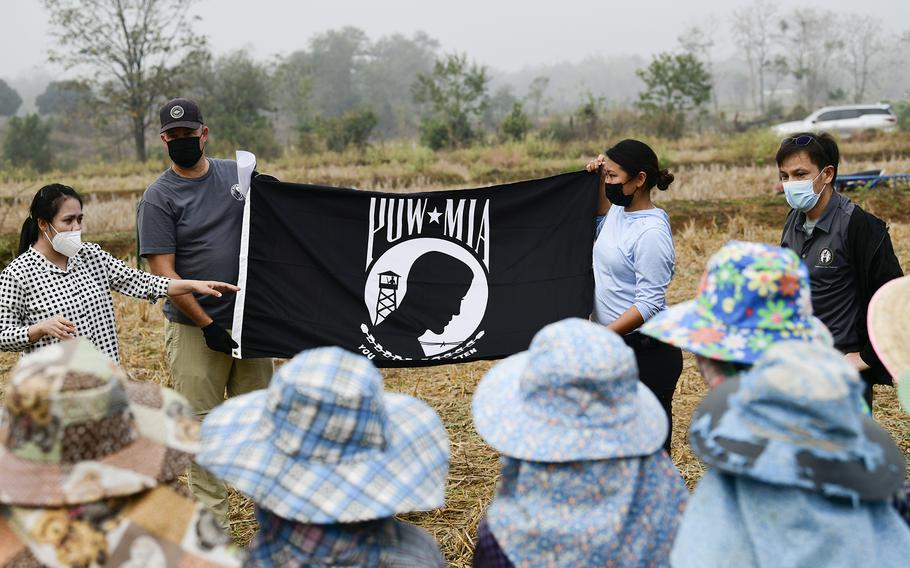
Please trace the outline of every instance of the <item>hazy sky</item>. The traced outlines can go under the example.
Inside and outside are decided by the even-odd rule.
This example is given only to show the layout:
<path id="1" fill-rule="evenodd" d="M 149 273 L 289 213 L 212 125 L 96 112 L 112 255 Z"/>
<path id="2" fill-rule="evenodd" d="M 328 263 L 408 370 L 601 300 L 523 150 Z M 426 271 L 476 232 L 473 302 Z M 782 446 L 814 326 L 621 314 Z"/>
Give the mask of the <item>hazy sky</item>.
<path id="1" fill-rule="evenodd" d="M 587 55 L 636 54 L 646 55 L 673 48 L 681 31 L 691 24 L 713 20 L 711 27 L 716 30 L 720 56 L 730 52 L 729 15 L 735 7 L 751 3 L 743 0 L 582 1 L 578 0 L 540 1 L 459 0 L 444 2 L 426 0 L 331 0 L 325 1 L 235 0 L 202 0 L 194 10 L 204 19 L 195 28 L 208 36 L 216 54 L 247 47 L 258 59 L 303 48 L 314 33 L 347 25 L 363 28 L 371 38 L 396 32 L 410 34 L 421 29 L 440 41 L 444 51 L 461 51 L 499 70 L 508 71 L 564 61 L 580 61 Z M 46 62 L 46 52 L 52 40 L 47 34 L 47 16 L 38 0 L 1 0 L 3 17 L 0 38 L 0 78 L 26 77 L 39 65 L 56 74 Z M 910 2 L 890 0 L 825 0 L 812 3 L 782 0 L 777 3 L 785 10 L 809 4 L 846 14 L 859 11 L 879 17 L 892 32 L 910 30 Z"/>

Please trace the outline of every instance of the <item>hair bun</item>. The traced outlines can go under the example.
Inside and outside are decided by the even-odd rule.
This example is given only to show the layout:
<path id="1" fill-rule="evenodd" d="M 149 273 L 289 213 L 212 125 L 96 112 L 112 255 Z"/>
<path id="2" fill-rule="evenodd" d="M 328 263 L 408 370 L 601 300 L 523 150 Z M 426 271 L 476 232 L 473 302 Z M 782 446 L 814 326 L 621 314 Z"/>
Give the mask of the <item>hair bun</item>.
<path id="1" fill-rule="evenodd" d="M 656 186 L 659 190 L 663 191 L 667 190 L 674 180 L 675 176 L 666 169 L 663 169 L 658 172 L 658 177 Z"/>

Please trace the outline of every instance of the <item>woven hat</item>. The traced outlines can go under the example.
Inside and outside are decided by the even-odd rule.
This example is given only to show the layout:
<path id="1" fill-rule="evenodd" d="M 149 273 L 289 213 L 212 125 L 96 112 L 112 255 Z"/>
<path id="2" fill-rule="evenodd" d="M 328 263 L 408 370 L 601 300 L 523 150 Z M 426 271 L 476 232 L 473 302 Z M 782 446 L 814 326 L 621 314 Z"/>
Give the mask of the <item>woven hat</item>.
<path id="1" fill-rule="evenodd" d="M 6 395 L 0 434 L 0 504 L 40 507 L 71 505 L 94 502 L 104 498 L 135 494 L 175 478 L 185 471 L 198 447 L 199 423 L 186 401 L 175 392 L 150 383 L 129 381 L 123 371 L 108 357 L 100 352 L 87 340 L 82 338 L 50 345 L 23 357 L 13 371 Z"/>
<path id="2" fill-rule="evenodd" d="M 139 494 L 106 499 L 94 503 L 56 508 L 0 507 L 0 566 L 45 566 L 49 567 L 96 566 L 144 566 L 153 567 L 212 566 L 241 566 L 241 558 L 210 512 L 204 507 L 174 487 L 160 485 Z"/>
<path id="3" fill-rule="evenodd" d="M 535 335 L 528 351 L 509 357 L 489 370 L 478 385 L 472 403 L 475 428 L 485 441 L 502 454 L 523 460 L 547 462 L 564 462 L 650 455 L 661 448 L 668 433 L 668 419 L 654 394 L 638 380 L 635 354 L 619 336 L 605 327 L 582 319 L 572 318 L 548 325 Z"/>
<path id="4" fill-rule="evenodd" d="M 873 500 L 887 500 L 901 485 L 905 477 L 905 460 L 899 449 L 887 433 L 863 410 L 862 395 L 864 386 L 854 368 L 833 348 L 801 342 L 782 342 L 768 350 L 749 372 L 723 383 L 706 396 L 693 416 L 690 429 L 690 446 L 699 458 L 721 471 L 776 485 L 798 487 L 833 497 Z"/>
<path id="5" fill-rule="evenodd" d="M 730 241 L 711 257 L 694 300 L 676 305 L 654 316 L 640 328 L 640 332 L 664 342 L 712 359 L 745 363 L 752 363 L 775 342 L 786 340 L 818 341 L 831 346 L 833 341 L 827 329 L 812 313 L 808 271 L 794 251 L 764 244 Z"/>
<path id="6" fill-rule="evenodd" d="M 867 314 L 869 337 L 875 351 L 897 385 L 910 381 L 910 346 L 905 327 L 910 316 L 910 275 L 889 281 L 874 294 L 870 303 Z"/>
<path id="7" fill-rule="evenodd" d="M 259 506 L 283 518 L 308 523 L 323 524 L 371 520 L 414 511 L 429 510 L 443 505 L 445 480 L 448 469 L 448 438 L 440 419 L 430 407 L 412 396 L 383 392 L 382 377 L 368 359 L 335 347 L 324 347 L 303 352 L 281 367 L 273 377 L 269 388 L 230 399 L 209 414 L 202 425 L 202 446 L 197 462 L 250 497 Z"/>

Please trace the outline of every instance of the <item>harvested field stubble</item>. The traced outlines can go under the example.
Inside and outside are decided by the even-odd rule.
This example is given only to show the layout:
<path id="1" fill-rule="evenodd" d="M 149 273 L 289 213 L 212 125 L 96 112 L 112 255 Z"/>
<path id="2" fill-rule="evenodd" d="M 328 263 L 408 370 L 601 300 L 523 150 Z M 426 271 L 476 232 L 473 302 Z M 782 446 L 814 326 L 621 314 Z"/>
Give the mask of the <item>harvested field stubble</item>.
<path id="1" fill-rule="evenodd" d="M 497 454 L 477 436 L 471 420 L 470 401 L 477 383 L 492 363 L 478 362 L 466 364 L 419 369 L 390 369 L 383 372 L 388 389 L 418 396 L 434 407 L 443 419 L 451 439 L 451 464 L 446 493 L 446 506 L 440 510 L 405 516 L 433 533 L 440 544 L 450 566 L 470 567 L 476 525 L 492 495 L 499 468 Z M 677 262 L 676 274 L 668 292 L 668 300 L 671 305 L 691 299 L 708 257 L 730 238 L 778 243 L 786 207 L 780 201 L 765 198 L 712 203 L 677 201 L 664 204 L 674 221 Z M 124 366 L 134 378 L 169 385 L 163 350 L 163 319 L 159 307 L 150 307 L 144 302 L 115 295 L 118 327 Z M 694 488 L 704 469 L 689 449 L 686 438 L 690 415 L 707 391 L 695 367 L 693 356 L 686 354 L 684 370 L 675 395 L 672 440 L 673 458 L 688 485 Z M 897 253 L 906 270 L 910 265 L 910 193 L 891 191 L 857 196 L 863 204 L 891 222 L 891 232 Z M 910 454 L 910 433 L 906 416 L 900 411 L 891 387 L 876 387 L 875 417 L 894 437 L 905 454 Z M 231 501 L 232 534 L 238 543 L 247 543 L 257 529 L 250 502 L 234 492 Z M 17 357 L 14 353 L 0 354 L 0 389 Z"/>

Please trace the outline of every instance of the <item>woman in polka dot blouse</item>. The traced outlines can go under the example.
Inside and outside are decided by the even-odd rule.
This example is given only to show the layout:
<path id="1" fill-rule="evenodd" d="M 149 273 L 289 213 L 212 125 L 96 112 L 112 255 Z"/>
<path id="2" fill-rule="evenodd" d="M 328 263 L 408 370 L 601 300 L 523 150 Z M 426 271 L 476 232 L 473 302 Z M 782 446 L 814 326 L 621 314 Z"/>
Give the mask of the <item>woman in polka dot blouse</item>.
<path id="1" fill-rule="evenodd" d="M 153 302 L 162 297 L 194 293 L 218 296 L 223 292 L 239 290 L 236 286 L 222 282 L 190 280 L 173 280 L 132 269 L 93 243 L 82 243 L 80 235 L 83 218 L 82 199 L 73 188 L 60 184 L 51 184 L 40 189 L 32 201 L 29 216 L 23 224 L 17 257 L 0 273 L 0 350 L 30 352 L 46 345 L 75 337 L 86 337 L 100 350 L 119 363 L 119 352 L 111 290 Z"/>

